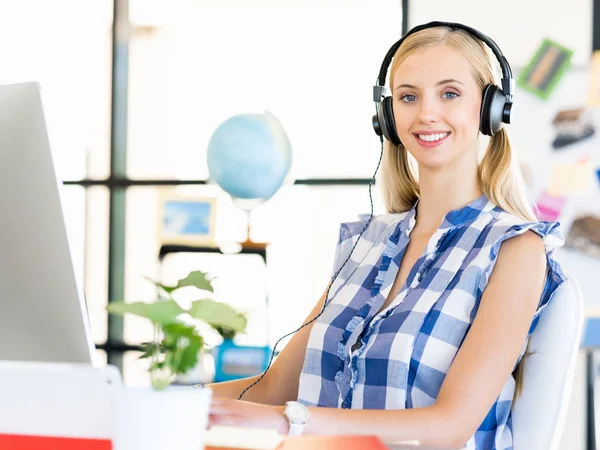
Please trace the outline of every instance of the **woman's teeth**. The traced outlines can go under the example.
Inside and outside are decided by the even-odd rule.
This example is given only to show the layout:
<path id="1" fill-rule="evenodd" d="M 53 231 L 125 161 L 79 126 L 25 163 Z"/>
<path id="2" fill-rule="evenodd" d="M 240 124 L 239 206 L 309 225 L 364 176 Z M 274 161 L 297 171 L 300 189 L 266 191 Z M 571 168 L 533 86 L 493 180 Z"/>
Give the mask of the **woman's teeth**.
<path id="1" fill-rule="evenodd" d="M 426 134 L 428 135 L 422 134 L 418 134 L 419 139 L 429 142 L 434 142 L 444 138 L 445 137 L 449 134 L 447 131 L 446 133 L 432 134 Z"/>

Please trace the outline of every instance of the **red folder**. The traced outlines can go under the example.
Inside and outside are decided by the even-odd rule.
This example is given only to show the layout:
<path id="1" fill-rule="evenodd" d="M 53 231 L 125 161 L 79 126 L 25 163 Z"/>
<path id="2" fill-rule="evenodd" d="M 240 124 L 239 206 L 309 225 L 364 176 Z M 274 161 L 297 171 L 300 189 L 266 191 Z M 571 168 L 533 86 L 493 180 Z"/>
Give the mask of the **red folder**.
<path id="1" fill-rule="evenodd" d="M 0 434 L 0 449 L 5 450 L 112 450 L 112 441 L 105 439 L 71 438 L 42 436 L 14 435 Z"/>
<path id="2" fill-rule="evenodd" d="M 375 436 L 364 436 L 311 436 L 289 437 L 284 440 L 277 448 L 277 450 L 369 450 L 389 450 L 380 439 Z"/>

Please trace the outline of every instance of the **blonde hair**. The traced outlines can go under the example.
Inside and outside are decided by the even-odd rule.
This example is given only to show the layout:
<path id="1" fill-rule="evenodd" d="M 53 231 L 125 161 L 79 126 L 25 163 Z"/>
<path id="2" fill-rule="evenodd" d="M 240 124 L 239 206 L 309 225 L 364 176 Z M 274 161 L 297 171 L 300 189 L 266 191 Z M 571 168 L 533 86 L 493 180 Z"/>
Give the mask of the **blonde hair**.
<path id="1" fill-rule="evenodd" d="M 487 148 L 478 169 L 478 180 L 480 189 L 490 201 L 507 212 L 517 216 L 526 221 L 538 221 L 530 196 L 514 154 L 506 131 L 503 127 L 499 132 L 490 138 Z M 393 58 L 389 75 L 390 91 L 393 92 L 392 80 L 397 69 L 406 58 L 424 47 L 440 45 L 445 45 L 462 55 L 471 65 L 473 75 L 482 92 L 486 85 L 495 83 L 494 76 L 486 45 L 462 29 L 452 30 L 446 26 L 425 29 L 408 36 L 399 48 Z M 409 210 L 419 198 L 419 191 L 418 177 L 414 159 L 403 145 L 396 146 L 385 140 L 382 170 L 382 189 L 385 208 L 391 213 L 397 213 Z M 513 372 L 516 380 L 515 398 L 522 389 L 522 365 L 528 353 L 527 351 Z"/>

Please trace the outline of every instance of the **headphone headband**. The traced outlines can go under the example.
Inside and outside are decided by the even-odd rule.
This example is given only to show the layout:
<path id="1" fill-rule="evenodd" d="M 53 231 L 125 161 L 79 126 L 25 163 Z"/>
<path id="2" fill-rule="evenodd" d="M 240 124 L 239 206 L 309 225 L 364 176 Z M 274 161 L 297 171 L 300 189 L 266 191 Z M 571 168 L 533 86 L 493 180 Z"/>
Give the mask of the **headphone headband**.
<path id="1" fill-rule="evenodd" d="M 512 102 L 512 98 L 515 88 L 515 83 L 512 75 L 512 71 L 508 62 L 495 42 L 489 37 L 475 29 L 459 23 L 437 21 L 433 21 L 428 23 L 416 26 L 409 31 L 389 49 L 382 63 L 376 85 L 373 92 L 373 100 L 378 103 L 381 101 L 386 76 L 388 68 L 396 52 L 400 46 L 408 36 L 424 29 L 438 27 L 447 27 L 453 30 L 460 29 L 465 31 L 482 41 L 491 49 L 499 63 L 503 74 L 501 81 L 503 94 L 505 94 L 508 102 Z"/>
<path id="2" fill-rule="evenodd" d="M 491 82 L 483 88 L 480 112 L 480 132 L 491 137 L 501 129 L 504 123 L 510 123 L 512 104 L 512 99 L 515 88 L 515 83 L 512 77 L 512 71 L 506 59 L 495 42 L 484 34 L 468 26 L 459 23 L 434 21 L 413 28 L 407 33 L 389 49 L 382 63 L 377 81 L 377 85 L 373 87 L 373 99 L 376 104 L 376 113 L 371 120 L 375 132 L 378 136 L 385 137 L 393 144 L 397 146 L 401 145 L 401 140 L 397 132 L 394 115 L 393 97 L 384 95 L 385 80 L 389 65 L 397 51 L 408 36 L 427 28 L 444 27 L 453 30 L 460 29 L 487 45 L 493 52 L 501 67 L 502 71 L 501 88 Z"/>

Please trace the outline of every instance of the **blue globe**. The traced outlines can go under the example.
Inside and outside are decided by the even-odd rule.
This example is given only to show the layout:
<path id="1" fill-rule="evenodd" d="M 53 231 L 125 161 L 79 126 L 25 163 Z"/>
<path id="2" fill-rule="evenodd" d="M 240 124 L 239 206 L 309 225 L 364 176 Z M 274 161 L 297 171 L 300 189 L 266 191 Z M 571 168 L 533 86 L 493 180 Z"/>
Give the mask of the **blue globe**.
<path id="1" fill-rule="evenodd" d="M 225 191 L 236 199 L 261 200 L 265 201 L 272 197 L 282 185 L 290 169 L 292 161 L 292 150 L 290 142 L 282 126 L 272 113 L 266 112 L 262 114 L 242 114 L 231 117 L 219 125 L 209 140 L 207 158 L 210 177 Z"/>

